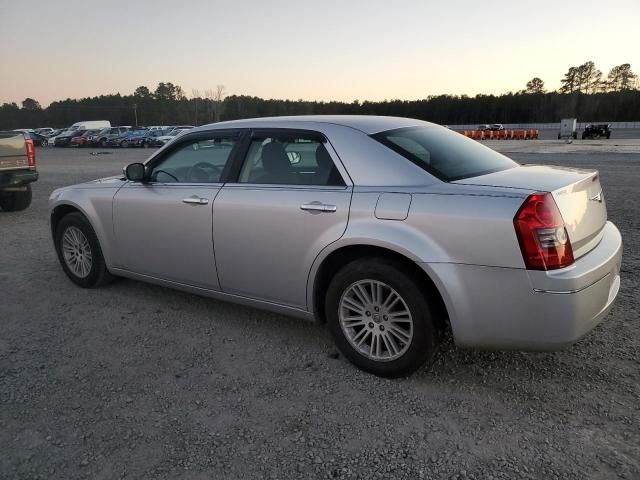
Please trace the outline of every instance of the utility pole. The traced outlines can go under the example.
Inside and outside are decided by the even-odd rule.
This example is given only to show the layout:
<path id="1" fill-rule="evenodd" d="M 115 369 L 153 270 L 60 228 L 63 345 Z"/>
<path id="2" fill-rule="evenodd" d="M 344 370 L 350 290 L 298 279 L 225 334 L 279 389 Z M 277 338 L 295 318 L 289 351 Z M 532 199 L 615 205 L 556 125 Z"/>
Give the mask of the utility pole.
<path id="1" fill-rule="evenodd" d="M 135 102 L 133 107 L 134 109 L 135 125 L 137 128 L 138 124 L 137 108 L 137 104 Z"/>

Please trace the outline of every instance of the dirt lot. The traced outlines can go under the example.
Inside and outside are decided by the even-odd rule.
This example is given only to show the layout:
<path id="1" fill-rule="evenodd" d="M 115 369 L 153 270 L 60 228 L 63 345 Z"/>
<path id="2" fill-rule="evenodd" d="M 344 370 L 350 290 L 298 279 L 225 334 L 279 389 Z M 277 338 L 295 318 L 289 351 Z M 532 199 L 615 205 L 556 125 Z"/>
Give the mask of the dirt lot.
<path id="1" fill-rule="evenodd" d="M 573 348 L 554 353 L 486 352 L 458 350 L 449 341 L 430 369 L 404 380 L 386 381 L 358 371 L 337 354 L 325 327 L 128 280 L 119 280 L 100 290 L 81 290 L 66 279 L 55 257 L 47 224 L 46 200 L 53 188 L 120 172 L 122 165 L 145 157 L 148 151 L 114 150 L 110 155 L 90 156 L 88 150 L 38 150 L 41 179 L 34 187 L 34 202 L 28 211 L 0 215 L 0 479 L 229 478 L 441 478 L 640 479 L 640 337 L 638 297 L 640 278 L 640 153 L 513 153 L 512 157 L 524 163 L 547 163 L 600 169 L 611 219 L 622 231 L 625 247 L 620 296 L 608 320 Z"/>

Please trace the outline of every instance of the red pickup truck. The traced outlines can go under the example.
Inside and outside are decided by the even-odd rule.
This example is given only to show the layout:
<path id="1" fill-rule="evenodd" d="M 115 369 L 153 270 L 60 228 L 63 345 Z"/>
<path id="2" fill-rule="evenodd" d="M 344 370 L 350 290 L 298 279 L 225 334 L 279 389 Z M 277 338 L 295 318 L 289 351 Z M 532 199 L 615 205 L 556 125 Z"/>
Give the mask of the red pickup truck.
<path id="1" fill-rule="evenodd" d="M 31 183 L 36 181 L 38 177 L 36 166 L 35 148 L 32 140 L 21 132 L 0 132 L 0 209 L 7 211 L 17 211 L 26 209 L 31 204 L 32 196 Z"/>

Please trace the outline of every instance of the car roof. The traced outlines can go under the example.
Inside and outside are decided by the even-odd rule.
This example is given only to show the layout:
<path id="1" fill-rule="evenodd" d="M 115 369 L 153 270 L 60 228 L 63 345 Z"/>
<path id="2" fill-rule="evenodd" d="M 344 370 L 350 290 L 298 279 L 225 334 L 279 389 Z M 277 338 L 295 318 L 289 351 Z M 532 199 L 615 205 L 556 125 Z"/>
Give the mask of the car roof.
<path id="1" fill-rule="evenodd" d="M 302 115 L 296 116 L 266 117 L 228 121 L 205 125 L 197 129 L 202 130 L 232 128 L 292 128 L 292 124 L 299 124 L 300 128 L 305 128 L 305 124 L 329 124 L 342 126 L 358 130 L 368 135 L 404 127 L 434 125 L 421 120 L 398 117 L 355 115 Z"/>

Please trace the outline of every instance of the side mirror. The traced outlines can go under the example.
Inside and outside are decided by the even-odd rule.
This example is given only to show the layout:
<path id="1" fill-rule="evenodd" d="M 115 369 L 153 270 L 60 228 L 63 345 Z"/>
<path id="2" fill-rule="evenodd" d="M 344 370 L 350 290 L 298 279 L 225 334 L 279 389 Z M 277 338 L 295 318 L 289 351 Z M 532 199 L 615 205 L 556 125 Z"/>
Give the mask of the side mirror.
<path id="1" fill-rule="evenodd" d="M 126 179 L 135 182 L 140 182 L 144 181 L 145 177 L 145 166 L 141 163 L 133 163 L 126 166 L 124 171 Z"/>

